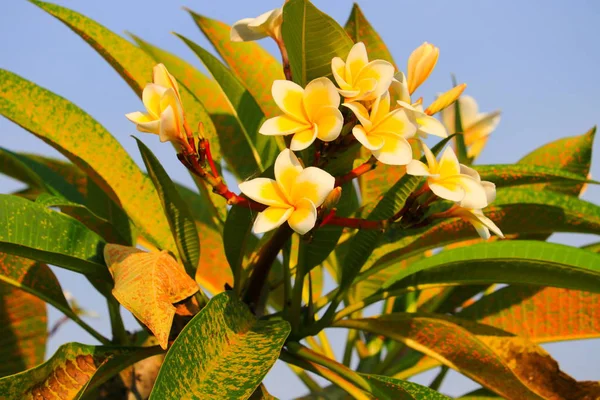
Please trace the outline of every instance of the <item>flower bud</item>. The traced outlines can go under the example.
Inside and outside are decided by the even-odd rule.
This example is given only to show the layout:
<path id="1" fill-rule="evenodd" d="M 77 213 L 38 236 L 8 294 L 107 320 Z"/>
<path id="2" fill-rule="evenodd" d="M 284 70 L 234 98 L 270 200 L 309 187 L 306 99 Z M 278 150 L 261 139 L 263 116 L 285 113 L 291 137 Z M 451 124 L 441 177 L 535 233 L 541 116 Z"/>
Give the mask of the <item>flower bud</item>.
<path id="1" fill-rule="evenodd" d="M 408 61 L 407 75 L 408 89 L 409 93 L 411 94 L 429 77 L 437 62 L 439 54 L 439 49 L 430 43 L 424 42 L 421 46 L 414 50 Z"/>
<path id="2" fill-rule="evenodd" d="M 341 197 L 342 192 L 342 188 L 338 186 L 333 189 L 325 199 L 323 204 L 322 207 L 325 212 L 326 212 L 332 209 L 338 204 Z"/>
<path id="3" fill-rule="evenodd" d="M 462 84 L 458 85 L 444 93 L 439 96 L 424 112 L 429 115 L 433 115 L 449 106 L 455 102 L 463 92 L 466 88 L 466 84 Z"/>
<path id="4" fill-rule="evenodd" d="M 276 8 L 261 15 L 255 18 L 247 18 L 240 20 L 233 24 L 230 34 L 230 40 L 235 42 L 252 41 L 261 39 L 265 37 L 270 36 L 278 42 L 281 38 L 282 10 L 281 8 Z"/>

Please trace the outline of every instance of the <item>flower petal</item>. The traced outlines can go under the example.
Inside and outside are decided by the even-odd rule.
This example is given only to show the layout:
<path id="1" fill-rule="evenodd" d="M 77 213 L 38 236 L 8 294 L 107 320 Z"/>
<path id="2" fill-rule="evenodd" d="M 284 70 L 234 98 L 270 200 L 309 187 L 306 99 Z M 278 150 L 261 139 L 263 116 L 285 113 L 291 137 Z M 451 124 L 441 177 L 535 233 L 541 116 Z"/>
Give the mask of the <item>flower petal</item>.
<path id="1" fill-rule="evenodd" d="M 153 83 L 168 88 L 172 88 L 175 92 L 179 101 L 181 101 L 179 93 L 179 89 L 178 84 L 175 78 L 171 75 L 163 64 L 160 63 L 153 67 Z"/>
<path id="2" fill-rule="evenodd" d="M 380 149 L 384 145 L 384 141 L 381 137 L 369 135 L 365 130 L 363 126 L 357 125 L 353 127 L 352 132 L 356 139 L 367 149 L 372 151 Z"/>
<path id="3" fill-rule="evenodd" d="M 151 121 L 144 123 L 137 123 L 136 127 L 138 131 L 148 133 L 159 134 L 161 125 L 160 118 L 156 120 Z"/>
<path id="4" fill-rule="evenodd" d="M 345 90 L 351 90 L 350 84 L 346 81 L 345 76 L 346 76 L 345 71 L 345 62 L 339 57 L 334 57 L 332 60 L 332 73 L 334 78 L 340 89 Z"/>
<path id="5" fill-rule="evenodd" d="M 460 174 L 441 179 L 437 183 L 447 186 L 454 184 L 458 185 L 464 190 L 464 196 L 462 199 L 454 201 L 459 201 L 461 206 L 465 208 L 480 209 L 486 207 L 488 204 L 486 191 L 480 182 L 479 182 L 470 176 L 462 174 Z"/>
<path id="6" fill-rule="evenodd" d="M 317 132 L 318 132 L 317 136 L 321 141 L 329 142 L 338 138 L 341 132 L 343 125 L 343 117 L 340 111 L 337 107 L 323 107 L 316 116 L 314 123 L 318 126 Z"/>
<path id="7" fill-rule="evenodd" d="M 441 93 L 431 105 L 427 108 L 425 112 L 429 115 L 433 115 L 449 106 L 455 102 L 460 96 L 466 88 L 466 83 L 461 84 L 456 86 L 442 94 Z"/>
<path id="8" fill-rule="evenodd" d="M 454 151 L 451 147 L 447 147 L 444 151 L 440 160 L 438 164 L 438 170 L 434 173 L 439 173 L 442 179 L 460 174 L 460 165 L 458 160 Z"/>
<path id="9" fill-rule="evenodd" d="M 361 42 L 357 42 L 351 49 L 347 57 L 345 67 L 345 79 L 350 85 L 354 86 L 352 82 L 356 82 L 356 78 L 363 67 L 367 65 L 368 61 L 368 57 L 365 45 Z"/>
<path id="10" fill-rule="evenodd" d="M 266 31 L 249 25 L 256 19 L 252 18 L 245 18 L 234 23 L 231 28 L 230 35 L 230 40 L 234 42 L 252 41 L 261 39 L 268 36 L 267 35 Z"/>
<path id="11" fill-rule="evenodd" d="M 466 128 L 464 133 L 465 143 L 468 146 L 472 145 L 475 142 L 490 135 L 492 131 L 496 128 L 500 120 L 500 111 L 484 114 L 480 114 L 477 121 Z"/>
<path id="12" fill-rule="evenodd" d="M 289 217 L 288 222 L 291 228 L 297 233 L 301 235 L 305 234 L 309 231 L 315 226 L 317 215 L 316 207 L 310 200 L 306 199 L 301 199 L 296 205 L 295 209 Z"/>
<path id="13" fill-rule="evenodd" d="M 429 176 L 431 175 L 429 169 L 426 164 L 418 160 L 413 159 L 408 165 L 407 163 L 406 170 L 407 174 L 415 176 Z"/>
<path id="14" fill-rule="evenodd" d="M 374 126 L 375 125 L 384 120 L 389 113 L 390 105 L 390 95 L 388 91 L 375 100 L 371 108 L 370 115 L 370 119 Z"/>
<path id="15" fill-rule="evenodd" d="M 304 89 L 296 83 L 285 80 L 274 80 L 272 87 L 272 95 L 275 102 L 280 109 L 286 114 L 301 122 L 308 121 L 308 118 L 304 109 L 303 101 Z"/>
<path id="16" fill-rule="evenodd" d="M 152 83 L 148 83 L 144 88 L 142 95 L 142 100 L 145 107 L 149 114 L 156 119 L 158 119 L 161 113 L 160 105 L 162 96 L 167 89 L 165 87 Z"/>
<path id="17" fill-rule="evenodd" d="M 174 142 L 178 142 L 183 140 L 181 133 L 181 128 L 178 122 L 177 117 L 173 109 L 170 105 L 161 113 L 160 120 L 159 133 L 160 141 L 163 142 L 170 141 Z"/>
<path id="18" fill-rule="evenodd" d="M 335 178 L 327 172 L 317 167 L 308 167 L 301 172 L 292 188 L 291 195 L 291 200 L 295 206 L 301 199 L 306 198 L 313 202 L 316 208 L 321 205 L 329 193 L 333 190 L 335 182 Z"/>
<path id="19" fill-rule="evenodd" d="M 307 129 L 310 125 L 301 123 L 297 121 L 297 120 L 286 115 L 282 115 L 268 119 L 263 123 L 259 130 L 259 133 L 270 136 L 277 135 L 287 135 L 301 131 Z"/>
<path id="20" fill-rule="evenodd" d="M 175 91 L 173 88 L 167 88 L 162 95 L 160 101 L 160 105 L 161 113 L 169 107 L 173 108 L 173 112 L 176 119 L 175 123 L 179 126 L 183 124 L 183 109 Z"/>
<path id="21" fill-rule="evenodd" d="M 240 183 L 238 186 L 242 193 L 254 201 L 270 206 L 282 207 L 284 208 L 290 206 L 288 202 L 276 181 L 268 178 L 257 178 Z"/>
<path id="22" fill-rule="evenodd" d="M 476 181 L 481 182 L 481 179 L 479 173 L 474 169 L 463 164 L 460 164 L 460 174 L 468 175 L 469 176 L 476 180 Z"/>
<path id="23" fill-rule="evenodd" d="M 127 119 L 137 124 L 144 123 L 146 123 L 156 121 L 148 114 L 137 111 L 135 112 L 129 113 L 125 115 Z"/>
<path id="24" fill-rule="evenodd" d="M 429 169 L 433 173 L 437 174 L 438 166 L 438 164 L 434 154 L 433 154 L 429 148 L 425 143 L 421 142 L 421 146 L 425 155 Z"/>
<path id="25" fill-rule="evenodd" d="M 414 136 L 417 130 L 416 124 L 409 119 L 404 109 L 397 109 L 387 114 L 387 115 L 383 120 L 373 127 L 373 131 L 391 133 L 400 135 L 405 138 L 409 138 Z"/>
<path id="26" fill-rule="evenodd" d="M 487 181 L 482 181 L 480 182 L 485 191 L 488 204 L 490 204 L 495 201 L 496 195 L 496 187 L 494 183 Z"/>
<path id="27" fill-rule="evenodd" d="M 407 103 L 411 101 L 404 73 L 399 71 L 399 72 L 395 74 L 390 85 L 390 90 L 395 96 L 400 101 Z"/>
<path id="28" fill-rule="evenodd" d="M 291 190 L 300 173 L 302 172 L 303 168 L 295 154 L 290 149 L 284 149 L 278 156 L 275 162 L 274 169 L 274 173 L 276 181 L 288 200 L 290 200 Z"/>
<path id="29" fill-rule="evenodd" d="M 434 194 L 443 199 L 458 202 L 465 198 L 465 190 L 459 185 L 453 181 L 440 181 L 435 178 L 428 178 L 428 184 L 430 188 Z"/>
<path id="30" fill-rule="evenodd" d="M 416 119 L 417 123 L 419 126 L 418 130 L 421 136 L 427 137 L 428 134 L 444 138 L 448 136 L 447 132 L 444 126 L 440 121 L 433 117 L 423 114 L 423 117 Z"/>
<path id="31" fill-rule="evenodd" d="M 304 90 L 303 100 L 304 108 L 310 121 L 314 123 L 317 115 L 323 107 L 333 107 L 337 109 L 340 104 L 340 95 L 332 82 L 327 78 L 323 77 L 315 79 L 308 83 L 308 84 Z"/>
<path id="32" fill-rule="evenodd" d="M 427 79 L 436 65 L 439 54 L 439 49 L 431 44 L 425 42 L 412 52 L 409 58 L 407 72 L 408 77 L 407 81 L 409 92 L 412 94 L 416 89 L 419 86 Z"/>
<path id="33" fill-rule="evenodd" d="M 470 222 L 471 222 L 479 234 L 483 239 L 489 239 L 489 229 L 501 238 L 505 238 L 502 232 L 492 220 L 485 216 L 481 210 L 477 209 L 463 209 L 459 214 Z"/>
<path id="34" fill-rule="evenodd" d="M 359 85 L 359 82 L 364 80 L 373 79 L 376 81 L 376 85 L 373 89 L 372 98 L 366 99 L 364 100 L 374 99 L 384 94 L 390 87 L 394 74 L 394 69 L 393 65 L 386 61 L 382 60 L 374 60 L 367 64 L 360 72 L 358 76 L 354 81 Z"/>
<path id="35" fill-rule="evenodd" d="M 349 99 L 354 100 L 354 98 L 360 94 L 360 90 L 344 90 L 338 89 L 339 94 L 346 99 Z"/>
<path id="36" fill-rule="evenodd" d="M 371 151 L 376 159 L 385 164 L 392 165 L 408 165 L 412 160 L 413 153 L 412 152 L 412 148 L 409 142 L 401 136 L 388 133 L 377 133 L 376 137 L 382 137 L 384 141 L 384 145 L 380 149 Z"/>
<path id="37" fill-rule="evenodd" d="M 278 227 L 288 220 L 294 211 L 294 208 L 290 207 L 286 208 L 276 207 L 269 207 L 262 211 L 258 213 L 253 226 L 253 232 L 257 234 L 263 233 L 274 229 Z"/>
<path id="38" fill-rule="evenodd" d="M 370 120 L 369 113 L 366 107 L 360 103 L 356 102 L 350 102 L 342 104 L 343 106 L 349 108 L 355 115 L 361 124 L 366 130 L 371 130 L 372 124 Z"/>
<path id="39" fill-rule="evenodd" d="M 304 130 L 296 132 L 292 138 L 290 145 L 290 149 L 294 151 L 298 151 L 303 150 L 309 147 L 313 143 L 316 138 L 318 133 L 318 129 L 317 125 L 313 125 L 313 126 Z"/>

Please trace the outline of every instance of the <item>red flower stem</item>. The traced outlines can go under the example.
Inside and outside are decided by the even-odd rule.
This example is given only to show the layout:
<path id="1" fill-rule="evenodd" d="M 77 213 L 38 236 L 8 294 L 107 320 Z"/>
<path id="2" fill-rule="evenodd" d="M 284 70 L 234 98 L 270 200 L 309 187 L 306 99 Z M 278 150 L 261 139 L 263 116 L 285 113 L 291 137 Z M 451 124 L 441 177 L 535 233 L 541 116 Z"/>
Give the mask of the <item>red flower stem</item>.
<path id="1" fill-rule="evenodd" d="M 351 181 L 351 180 L 360 176 L 376 168 L 378 160 L 375 157 L 371 156 L 368 160 L 345 175 L 340 177 L 336 178 L 335 186 L 340 186 L 347 182 Z"/>
<path id="2" fill-rule="evenodd" d="M 320 225 L 319 225 L 320 227 L 328 224 L 330 220 L 334 218 L 337 210 L 336 209 L 332 209 L 323 219 Z"/>
<path id="3" fill-rule="evenodd" d="M 210 144 L 208 140 L 205 140 L 205 147 L 206 157 L 212 172 L 213 176 L 219 178 L 219 174 L 215 165 L 210 148 Z"/>
<path id="4" fill-rule="evenodd" d="M 353 218 L 335 217 L 330 217 L 326 224 L 358 229 L 373 229 L 382 230 L 387 226 L 388 221 L 382 220 L 372 221 L 359 218 Z"/>

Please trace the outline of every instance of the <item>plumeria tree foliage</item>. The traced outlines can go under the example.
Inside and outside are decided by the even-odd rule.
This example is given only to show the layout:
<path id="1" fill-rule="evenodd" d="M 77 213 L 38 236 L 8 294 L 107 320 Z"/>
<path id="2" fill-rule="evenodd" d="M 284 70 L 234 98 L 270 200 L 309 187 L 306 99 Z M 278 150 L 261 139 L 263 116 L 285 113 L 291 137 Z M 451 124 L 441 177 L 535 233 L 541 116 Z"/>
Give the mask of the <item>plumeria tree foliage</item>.
<path id="1" fill-rule="evenodd" d="M 83 15 L 57 5 L 30 0 L 69 27 L 109 62 L 141 99 L 140 110 L 125 114 L 141 134 L 136 138 L 146 172 L 139 167 L 105 128 L 73 103 L 12 72 L 0 69 L 0 113 L 61 152 L 69 162 L 1 149 L 1 172 L 27 184 L 27 190 L 0 196 L 0 294 L 4 302 L 1 329 L 7 340 L 0 354 L 0 399 L 148 398 L 153 399 L 273 399 L 261 382 L 278 358 L 286 363 L 307 387 L 306 399 L 446 399 L 437 390 L 451 368 L 479 383 L 482 388 L 461 399 L 600 399 L 598 382 L 580 382 L 565 374 L 540 344 L 553 341 L 599 337 L 600 244 L 577 248 L 545 241 L 554 232 L 600 233 L 600 208 L 579 198 L 588 182 L 594 131 L 543 145 L 515 164 L 483 165 L 474 163 L 500 119 L 499 112 L 480 113 L 465 84 L 455 84 L 426 104 L 417 89 L 434 71 L 440 49 L 423 42 L 399 69 L 381 39 L 356 4 L 344 28 L 307 0 L 288 0 L 281 8 L 229 25 L 188 11 L 219 57 L 178 34 L 207 68 L 208 76 L 178 57 L 133 35 L 130 42 Z M 85 322 L 86 313 L 72 299 L 68 302 L 48 264 L 82 273 L 106 299 L 111 318 L 112 337 L 104 337 Z M 92 335 L 100 344 L 67 343 L 44 362 L 47 335 L 45 303 L 52 305 Z M 173 144 L 174 154 L 196 182 L 194 190 L 174 182 L 144 142 L 156 139 Z M 334 355 L 327 334 L 332 328 L 348 334 L 343 355 Z M 427 388 L 408 381 L 409 377 L 436 367 L 440 372 Z M 130 310 L 141 326 L 134 332 L 124 330 L 120 307 Z M 281 62 L 254 41 L 274 39 L 280 51 Z M 336 286 L 324 292 L 324 275 L 331 276 Z"/>

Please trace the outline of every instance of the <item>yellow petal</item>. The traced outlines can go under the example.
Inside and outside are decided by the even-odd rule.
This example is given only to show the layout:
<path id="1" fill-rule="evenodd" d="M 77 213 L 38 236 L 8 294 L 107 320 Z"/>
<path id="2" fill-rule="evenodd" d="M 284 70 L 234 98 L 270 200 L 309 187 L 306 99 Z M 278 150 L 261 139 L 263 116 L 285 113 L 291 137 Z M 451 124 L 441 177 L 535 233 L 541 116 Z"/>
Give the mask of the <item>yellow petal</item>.
<path id="1" fill-rule="evenodd" d="M 346 81 L 345 76 L 345 62 L 339 57 L 334 57 L 332 60 L 332 73 L 334 78 L 340 89 L 345 90 L 351 90 L 350 84 Z"/>
<path id="2" fill-rule="evenodd" d="M 471 144 L 471 145 L 467 150 L 467 156 L 474 159 L 475 158 L 479 156 L 479 155 L 485 147 L 486 144 L 489 138 L 489 136 L 485 136 Z"/>
<path id="3" fill-rule="evenodd" d="M 253 232 L 257 234 L 263 233 L 274 229 L 278 227 L 284 223 L 293 213 L 294 209 L 290 207 L 286 208 L 274 207 L 268 207 L 268 208 L 257 214 L 253 227 Z"/>
<path id="4" fill-rule="evenodd" d="M 181 133 L 181 129 L 175 112 L 171 106 L 169 106 L 161 113 L 159 132 L 160 141 L 163 142 L 169 141 L 176 142 L 182 141 L 183 137 Z"/>
<path id="5" fill-rule="evenodd" d="M 346 101 L 371 101 L 376 99 L 375 92 L 377 85 L 377 80 L 374 78 L 364 78 L 366 79 L 361 79 L 355 82 L 353 88 L 358 91 L 358 94 L 353 97 L 355 98 L 346 98 Z"/>
<path id="6" fill-rule="evenodd" d="M 382 60 L 374 60 L 366 65 L 360 72 L 355 80 L 356 84 L 354 86 L 362 87 L 361 82 L 365 80 L 375 80 L 376 84 L 371 90 L 371 92 L 369 96 L 363 98 L 362 100 L 372 100 L 384 94 L 390 88 L 394 74 L 394 69 L 393 65 L 386 61 Z"/>
<path id="7" fill-rule="evenodd" d="M 288 222 L 291 228 L 296 232 L 301 235 L 305 234 L 309 231 L 315 226 L 317 215 L 316 207 L 310 200 L 306 199 L 301 199 L 296 205 L 294 210 L 289 217 Z"/>
<path id="8" fill-rule="evenodd" d="M 289 116 L 301 122 L 309 121 L 304 109 L 303 100 L 304 89 L 295 83 L 287 80 L 277 80 L 273 82 L 272 89 L 272 95 L 275 102 L 282 111 Z"/>
<path id="9" fill-rule="evenodd" d="M 147 122 L 145 123 L 141 123 L 143 122 L 138 123 L 136 127 L 138 131 L 148 133 L 159 134 L 161 125 L 160 118 L 156 120 Z"/>
<path id="10" fill-rule="evenodd" d="M 292 138 L 290 145 L 290 149 L 294 151 L 300 151 L 305 149 L 309 147 L 313 143 L 317 136 L 318 132 L 318 128 L 316 124 L 311 127 L 301 131 L 296 132 Z"/>
<path id="11" fill-rule="evenodd" d="M 462 207 L 468 208 L 479 209 L 486 207 L 488 204 L 486 192 L 481 183 L 472 177 L 464 174 L 460 174 L 438 180 L 438 183 L 445 185 L 451 185 L 455 184 L 460 186 L 464 192 L 464 197 L 458 201 Z"/>
<path id="12" fill-rule="evenodd" d="M 263 123 L 258 132 L 264 135 L 287 135 L 301 131 L 305 129 L 310 126 L 306 123 L 299 122 L 295 119 L 285 115 L 279 116 L 268 119 Z"/>
<path id="13" fill-rule="evenodd" d="M 380 122 L 386 117 L 389 112 L 390 106 L 390 95 L 388 91 L 381 96 L 375 100 L 371 108 L 370 119 L 375 126 Z"/>
<path id="14" fill-rule="evenodd" d="M 154 119 L 158 119 L 162 111 L 160 105 L 161 100 L 162 96 L 167 89 L 162 86 L 150 83 L 145 86 L 142 95 L 142 100 L 145 107 L 148 112 Z"/>
<path id="15" fill-rule="evenodd" d="M 343 116 L 337 107 L 323 107 L 316 116 L 315 123 L 317 126 L 317 136 L 321 141 L 329 142 L 338 138 L 341 132 L 343 125 Z"/>
<path id="16" fill-rule="evenodd" d="M 384 164 L 393 165 L 406 165 L 410 163 L 412 159 L 412 148 L 408 141 L 401 136 L 389 133 L 378 133 L 377 136 L 383 138 L 384 144 L 380 149 L 372 151 L 374 157 Z"/>
<path id="17" fill-rule="evenodd" d="M 291 190 L 299 174 L 302 172 L 303 168 L 298 159 L 292 151 L 288 149 L 284 149 L 278 156 L 275 162 L 274 169 L 275 178 L 279 186 L 289 202 L 291 194 Z"/>
<path id="18" fill-rule="evenodd" d="M 425 143 L 421 142 L 421 146 L 425 155 L 429 169 L 430 170 L 432 174 L 437 174 L 438 166 L 438 164 L 434 154 L 431 151 Z"/>
<path id="19" fill-rule="evenodd" d="M 177 126 L 181 125 L 183 122 L 183 110 L 180 102 L 174 89 L 170 88 L 167 88 L 162 95 L 160 102 L 160 107 L 161 113 L 169 107 L 171 107 L 173 111 Z"/>
<path id="20" fill-rule="evenodd" d="M 254 21 L 254 18 L 245 18 L 234 23 L 231 28 L 230 35 L 230 40 L 234 42 L 252 41 L 261 39 L 267 36 L 266 32 L 257 28 L 248 26 Z"/>
<path id="21" fill-rule="evenodd" d="M 413 160 L 407 165 L 406 170 L 407 174 L 415 176 L 431 176 L 428 166 L 422 162 L 418 160 Z"/>
<path id="22" fill-rule="evenodd" d="M 308 167 L 301 172 L 298 177 L 292 188 L 291 196 L 291 200 L 294 205 L 298 204 L 299 201 L 304 198 L 309 199 L 317 208 L 321 205 L 329 193 L 333 190 L 335 182 L 335 178 L 327 172 L 317 167 Z"/>
<path id="23" fill-rule="evenodd" d="M 367 65 L 368 61 L 367 51 L 365 45 L 361 42 L 357 42 L 351 49 L 347 57 L 345 67 L 345 80 L 352 85 L 362 68 Z"/>
<path id="24" fill-rule="evenodd" d="M 450 180 L 446 180 L 440 181 L 436 178 L 428 178 L 428 184 L 432 192 L 442 199 L 458 202 L 464 199 L 465 195 L 464 189 L 454 181 Z"/>
<path id="25" fill-rule="evenodd" d="M 270 206 L 281 207 L 285 208 L 290 206 L 284 194 L 275 180 L 264 178 L 256 178 L 254 179 L 240 183 L 239 186 L 240 191 L 245 195 L 256 202 Z"/>
<path id="26" fill-rule="evenodd" d="M 367 149 L 372 151 L 380 149 L 385 144 L 382 138 L 378 136 L 370 135 L 366 132 L 363 126 L 357 125 L 353 127 L 352 132 L 356 139 Z"/>
<path id="27" fill-rule="evenodd" d="M 447 147 L 443 153 L 441 158 L 438 164 L 438 170 L 433 172 L 439 174 L 443 180 L 444 178 L 460 174 L 460 165 L 458 160 L 454 151 L 451 147 Z"/>
<path id="28" fill-rule="evenodd" d="M 411 101 L 405 76 L 403 72 L 397 72 L 394 76 L 390 85 L 390 91 L 395 97 L 397 99 L 406 103 L 410 103 Z"/>
<path id="29" fill-rule="evenodd" d="M 360 103 L 356 102 L 349 102 L 342 105 L 348 108 L 352 111 L 366 131 L 372 129 L 372 122 L 371 124 L 369 113 L 366 107 Z"/>
<path id="30" fill-rule="evenodd" d="M 465 143 L 468 146 L 472 145 L 475 142 L 485 137 L 490 135 L 492 131 L 496 128 L 499 123 L 500 119 L 500 111 L 496 111 L 491 113 L 481 114 L 478 115 L 478 120 L 465 129 L 464 133 Z"/>
<path id="31" fill-rule="evenodd" d="M 339 94 L 347 100 L 352 100 L 355 98 L 360 94 L 360 90 L 344 90 L 338 89 Z"/>
<path id="32" fill-rule="evenodd" d="M 437 97 L 437 98 L 424 112 L 429 115 L 433 115 L 448 107 L 456 101 L 466 88 L 466 84 L 464 83 L 454 87 L 446 92 Z"/>
<path id="33" fill-rule="evenodd" d="M 372 131 L 398 134 L 405 138 L 409 138 L 414 136 L 417 130 L 417 126 L 414 122 L 410 121 L 404 109 L 397 109 L 387 114 L 387 115 L 383 120 L 373 127 Z"/>
<path id="34" fill-rule="evenodd" d="M 168 88 L 172 88 L 175 92 L 180 102 L 182 101 L 180 97 L 178 84 L 175 78 L 171 75 L 163 64 L 160 63 L 153 67 L 153 83 Z"/>
<path id="35" fill-rule="evenodd" d="M 129 120 L 137 124 L 150 122 L 155 121 L 149 114 L 136 111 L 136 112 L 129 113 L 125 115 Z"/>
<path id="36" fill-rule="evenodd" d="M 431 44 L 426 42 L 412 52 L 409 58 L 407 72 L 408 76 L 407 81 L 409 93 L 412 94 L 416 89 L 419 86 L 427 79 L 435 66 L 439 55 L 439 49 Z"/>
<path id="37" fill-rule="evenodd" d="M 332 107 L 337 109 L 340 104 L 340 95 L 332 82 L 327 78 L 316 78 L 309 83 L 304 90 L 303 99 L 304 110 L 305 110 L 309 120 L 314 123 L 317 115 L 323 107 Z"/>

